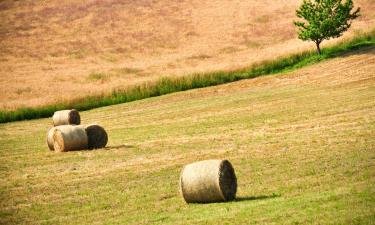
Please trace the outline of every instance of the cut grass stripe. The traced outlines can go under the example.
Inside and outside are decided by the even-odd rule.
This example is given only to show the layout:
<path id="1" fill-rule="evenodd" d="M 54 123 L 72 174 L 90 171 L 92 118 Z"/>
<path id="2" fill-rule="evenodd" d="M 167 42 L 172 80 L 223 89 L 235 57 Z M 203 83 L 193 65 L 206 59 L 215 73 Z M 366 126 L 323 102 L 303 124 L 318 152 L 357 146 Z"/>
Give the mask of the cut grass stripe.
<path id="1" fill-rule="evenodd" d="M 234 71 L 220 71 L 209 73 L 200 73 L 176 78 L 170 77 L 161 77 L 158 81 L 141 84 L 125 90 L 115 90 L 109 95 L 88 96 L 80 99 L 76 99 L 68 102 L 55 104 L 33 108 L 30 107 L 20 108 L 14 111 L 0 111 L 0 123 L 23 120 L 50 117 L 56 110 L 69 109 L 73 108 L 81 111 L 117 104 L 158 96 L 180 91 L 217 85 L 237 81 L 243 79 L 247 79 L 254 78 L 259 76 L 287 72 L 331 58 L 365 47 L 375 45 L 375 29 L 368 33 L 359 35 L 350 40 L 344 41 L 330 47 L 322 49 L 322 55 L 318 55 L 313 51 L 308 51 L 271 61 L 265 61 L 257 64 L 250 67 Z"/>

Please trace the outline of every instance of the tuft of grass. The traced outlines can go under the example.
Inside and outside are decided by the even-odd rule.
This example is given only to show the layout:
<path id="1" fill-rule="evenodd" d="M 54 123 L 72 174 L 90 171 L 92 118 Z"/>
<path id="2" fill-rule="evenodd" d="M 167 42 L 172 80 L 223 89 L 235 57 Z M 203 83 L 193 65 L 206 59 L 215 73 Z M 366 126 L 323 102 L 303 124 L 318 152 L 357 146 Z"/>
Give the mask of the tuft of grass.
<path id="1" fill-rule="evenodd" d="M 35 108 L 21 108 L 14 111 L 0 111 L 0 123 L 23 120 L 49 117 L 57 110 L 72 108 L 82 111 L 104 106 L 128 102 L 162 95 L 180 91 L 217 85 L 260 76 L 287 72 L 331 58 L 336 57 L 354 50 L 364 47 L 375 45 L 375 29 L 366 34 L 359 34 L 353 38 L 323 49 L 321 55 L 317 55 L 314 51 L 308 51 L 271 61 L 264 61 L 248 68 L 232 71 L 219 71 L 208 73 L 199 73 L 176 78 L 170 77 L 163 77 L 155 82 L 147 82 L 130 88 L 114 90 L 110 95 L 104 95 L 90 96 L 61 103 Z M 104 73 L 91 73 L 88 79 L 104 81 L 109 79 L 109 75 Z"/>
<path id="2" fill-rule="evenodd" d="M 243 43 L 249 48 L 257 48 L 261 47 L 261 43 L 255 41 L 249 40 L 248 40 Z"/>
<path id="3" fill-rule="evenodd" d="M 93 72 L 95 73 L 90 73 L 88 77 L 88 80 L 96 81 L 100 81 L 102 82 L 106 81 L 110 79 L 110 74 L 99 72 Z"/>
<path id="4" fill-rule="evenodd" d="M 118 75 L 123 75 L 134 74 L 138 74 L 142 72 L 143 70 L 141 69 L 128 67 L 125 67 L 121 68 L 113 69 L 114 72 Z"/>
<path id="5" fill-rule="evenodd" d="M 205 54 L 200 54 L 198 55 L 194 55 L 190 57 L 188 57 L 188 59 L 197 60 L 203 60 L 207 59 L 212 58 L 212 56 Z"/>
<path id="6" fill-rule="evenodd" d="M 23 93 L 27 93 L 31 92 L 31 88 L 29 87 L 25 87 L 27 88 L 21 88 L 17 89 L 16 93 L 19 95 Z"/>
<path id="7" fill-rule="evenodd" d="M 76 50 L 73 51 L 69 52 L 68 51 L 68 56 L 74 59 L 81 59 L 86 58 L 84 57 L 88 54 L 87 53 L 84 49 L 80 49 Z M 54 57 L 57 57 L 58 55 L 58 53 L 54 53 L 57 55 L 55 56 L 51 55 Z"/>

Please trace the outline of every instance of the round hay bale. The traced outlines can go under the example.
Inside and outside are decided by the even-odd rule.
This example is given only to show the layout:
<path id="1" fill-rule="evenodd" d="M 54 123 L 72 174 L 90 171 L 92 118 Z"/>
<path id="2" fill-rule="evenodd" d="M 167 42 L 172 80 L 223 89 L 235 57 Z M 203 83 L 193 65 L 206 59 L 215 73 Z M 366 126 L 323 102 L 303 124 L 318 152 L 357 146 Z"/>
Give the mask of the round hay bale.
<path id="1" fill-rule="evenodd" d="M 104 148 L 106 145 L 108 141 L 108 137 L 107 133 L 104 128 L 96 124 L 90 124 L 92 125 L 88 125 L 85 127 L 87 136 L 88 136 L 88 148 L 91 149 Z"/>
<path id="2" fill-rule="evenodd" d="M 66 110 L 56 111 L 53 116 L 52 118 L 53 120 L 53 124 L 54 126 L 65 125 L 79 125 L 81 121 L 80 120 L 80 116 L 78 111 L 74 109 L 70 110 Z"/>
<path id="3" fill-rule="evenodd" d="M 53 127 L 48 131 L 47 136 L 47 144 L 50 150 L 52 151 L 54 150 L 53 137 L 53 133 L 56 128 L 57 127 Z"/>
<path id="4" fill-rule="evenodd" d="M 53 138 L 54 150 L 58 152 L 62 152 L 74 150 L 78 150 L 87 149 L 88 145 L 88 138 L 85 129 L 85 127 L 81 125 L 76 126 L 70 125 L 60 125 L 62 126 L 55 127 L 55 129 L 53 132 Z"/>
<path id="5" fill-rule="evenodd" d="M 228 160 L 205 160 L 186 165 L 181 172 L 180 181 L 180 189 L 184 200 L 188 203 L 204 203 L 228 201 L 235 199 L 237 188 L 237 181 L 234 170 L 231 164 Z"/>

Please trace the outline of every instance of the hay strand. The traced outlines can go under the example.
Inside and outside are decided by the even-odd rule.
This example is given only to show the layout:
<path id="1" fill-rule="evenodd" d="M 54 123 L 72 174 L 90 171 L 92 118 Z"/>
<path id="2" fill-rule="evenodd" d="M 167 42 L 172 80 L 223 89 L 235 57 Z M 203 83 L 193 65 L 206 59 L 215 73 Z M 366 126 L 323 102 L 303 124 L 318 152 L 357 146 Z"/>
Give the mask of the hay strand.
<path id="1" fill-rule="evenodd" d="M 106 145 L 108 141 L 108 137 L 107 133 L 104 128 L 96 124 L 90 124 L 92 125 L 88 125 L 85 127 L 86 133 L 88 137 L 88 148 L 91 149 L 104 148 Z"/>
<path id="2" fill-rule="evenodd" d="M 56 111 L 53 116 L 52 118 L 53 120 L 53 124 L 54 126 L 65 125 L 79 125 L 81 121 L 80 120 L 80 115 L 78 111 L 74 109 L 70 110 L 66 110 Z"/>
<path id="3" fill-rule="evenodd" d="M 234 170 L 231 164 L 228 160 L 205 160 L 186 165 L 181 172 L 180 181 L 180 189 L 184 200 L 188 203 L 204 203 L 217 202 L 230 201 L 235 199 L 237 188 L 237 181 Z"/>
<path id="4" fill-rule="evenodd" d="M 85 127 L 81 125 L 76 126 L 70 125 L 60 125 L 62 126 L 55 127 L 55 129 L 53 132 L 53 143 L 55 151 L 60 152 L 70 151 L 74 150 L 78 150 L 87 149 L 88 145 L 88 138 L 85 129 Z"/>

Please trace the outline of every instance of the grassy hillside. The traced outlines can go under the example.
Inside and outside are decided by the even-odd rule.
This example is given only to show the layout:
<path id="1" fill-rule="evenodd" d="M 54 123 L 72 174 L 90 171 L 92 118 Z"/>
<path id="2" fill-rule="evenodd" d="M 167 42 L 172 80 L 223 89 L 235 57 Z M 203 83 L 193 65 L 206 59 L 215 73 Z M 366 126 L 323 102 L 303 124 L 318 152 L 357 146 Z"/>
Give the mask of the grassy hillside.
<path id="1" fill-rule="evenodd" d="M 375 46 L 375 29 L 365 34 L 357 35 L 351 39 L 343 41 L 322 50 L 321 54 L 317 55 L 315 51 L 307 51 L 270 61 L 265 61 L 247 68 L 229 71 L 218 71 L 207 73 L 199 73 L 178 77 L 162 77 L 152 82 L 147 82 L 124 89 L 115 89 L 111 94 L 99 95 L 93 95 L 38 107 L 24 107 L 11 111 L 0 111 L 0 123 L 32 119 L 51 117 L 55 111 L 74 108 L 81 111 L 86 110 L 148 98 L 176 92 L 228 83 L 244 79 L 248 79 L 266 75 L 276 74 L 301 68 L 307 65 L 311 65 L 333 57 L 339 57 L 352 51 L 367 47 Z"/>
<path id="2" fill-rule="evenodd" d="M 242 68 L 254 63 L 272 59 L 308 49 L 313 45 L 298 40 L 292 22 L 295 17 L 295 10 L 302 1 L 290 0 L 277 1 L 271 0 L 253 1 L 223 0 L 219 1 L 211 0 L 140 0 L 136 1 L 126 0 L 48 1 L 22 0 L 24 1 L 2 0 L 0 6 L 0 91 L 0 105 L 0 110 L 13 110 L 22 106 L 34 107 L 83 97 L 88 95 L 107 94 L 118 88 L 122 89 L 146 81 L 154 80 L 162 76 L 180 76 L 193 73 Z M 362 15 L 354 24 L 347 36 L 351 36 L 359 31 L 374 28 L 375 5 L 372 0 L 356 0 L 355 4 L 362 8 Z"/>
<path id="3" fill-rule="evenodd" d="M 49 151 L 45 142 L 46 133 L 51 124 L 50 119 L 46 119 L 0 124 L 0 224 L 203 224 L 263 223 L 284 224 L 308 223 L 323 224 L 373 224 L 375 220 L 375 178 L 374 174 L 375 144 L 375 47 L 369 47 L 358 51 L 286 74 L 253 79 L 207 88 L 188 91 L 82 112 L 81 117 L 84 124 L 97 122 L 107 128 L 110 140 L 107 149 L 91 151 L 80 151 L 57 154 Z M 239 185 L 237 202 L 186 205 L 178 192 L 178 177 L 183 165 L 194 161 L 214 158 L 230 159 L 235 168 Z"/>

